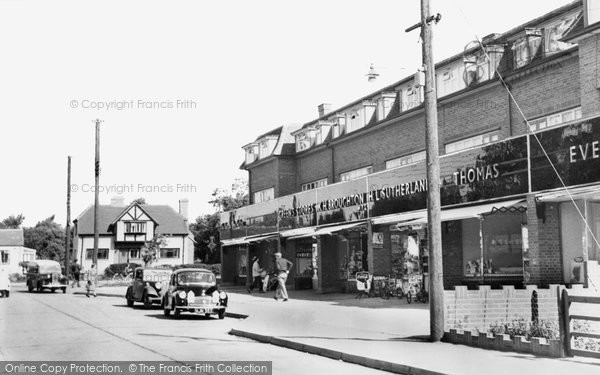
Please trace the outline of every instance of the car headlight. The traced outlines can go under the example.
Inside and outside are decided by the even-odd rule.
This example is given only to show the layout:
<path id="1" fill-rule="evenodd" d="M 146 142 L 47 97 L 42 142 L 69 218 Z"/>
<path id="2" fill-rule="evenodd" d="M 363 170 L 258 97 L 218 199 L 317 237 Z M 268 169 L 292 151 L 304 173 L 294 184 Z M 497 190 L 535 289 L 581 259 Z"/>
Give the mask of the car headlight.
<path id="1" fill-rule="evenodd" d="M 225 299 L 227 298 L 227 294 L 223 291 L 222 290 L 219 294 L 220 299 Z"/>
<path id="2" fill-rule="evenodd" d="M 214 291 L 212 294 L 212 299 L 214 303 L 220 302 L 219 301 L 219 295 L 218 291 Z"/>
<path id="3" fill-rule="evenodd" d="M 195 294 L 194 292 L 190 290 L 187 295 L 188 300 L 193 301 L 195 298 Z"/>
<path id="4" fill-rule="evenodd" d="M 178 294 L 178 295 L 181 299 L 185 299 L 186 298 L 186 294 L 185 291 L 180 291 Z"/>
<path id="5" fill-rule="evenodd" d="M 155 284 L 155 288 L 158 290 L 162 288 L 162 283 L 160 282 L 156 282 Z"/>

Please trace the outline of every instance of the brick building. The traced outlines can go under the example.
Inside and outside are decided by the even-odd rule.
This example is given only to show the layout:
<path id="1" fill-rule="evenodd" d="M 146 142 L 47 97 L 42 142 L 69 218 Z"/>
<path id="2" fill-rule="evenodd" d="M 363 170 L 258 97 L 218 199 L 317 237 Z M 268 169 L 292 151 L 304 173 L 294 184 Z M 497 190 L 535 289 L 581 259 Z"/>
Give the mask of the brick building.
<path id="1" fill-rule="evenodd" d="M 591 1 L 576 1 L 501 34 L 490 34 L 463 52 L 436 64 L 441 181 L 444 282 L 446 289 L 458 285 L 516 285 L 585 282 L 581 262 L 600 258 L 600 189 L 600 59 L 599 15 L 586 10 Z M 298 127 L 279 127 L 243 147 L 247 156 L 241 168 L 249 172 L 250 205 L 221 215 L 223 282 L 245 284 L 251 280 L 249 259 L 256 255 L 267 269 L 273 253 L 279 250 L 296 265 L 288 282 L 295 288 L 312 288 L 321 292 L 351 289 L 357 271 L 380 275 L 427 271 L 425 135 L 422 86 L 412 76 L 335 110 L 329 104 L 320 105 L 318 118 Z"/>

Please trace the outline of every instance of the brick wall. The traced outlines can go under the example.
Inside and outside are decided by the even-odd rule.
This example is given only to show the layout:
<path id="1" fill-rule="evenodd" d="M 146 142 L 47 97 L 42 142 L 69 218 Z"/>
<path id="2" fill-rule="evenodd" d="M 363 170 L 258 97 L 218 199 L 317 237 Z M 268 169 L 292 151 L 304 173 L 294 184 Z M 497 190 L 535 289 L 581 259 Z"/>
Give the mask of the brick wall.
<path id="1" fill-rule="evenodd" d="M 530 279 L 525 283 L 543 286 L 551 284 L 563 282 L 562 254 L 561 250 L 560 225 L 560 214 L 558 204 L 552 203 L 545 203 L 544 218 L 537 218 L 537 210 L 542 208 L 536 206 L 534 196 L 530 195 L 527 199 L 528 208 L 527 215 L 529 241 L 530 265 Z"/>
<path id="2" fill-rule="evenodd" d="M 444 305 L 445 331 L 452 329 L 460 331 L 487 332 L 491 324 L 510 322 L 516 319 L 523 319 L 528 322 L 532 320 L 532 295 L 535 290 L 537 294 L 537 307 L 538 319 L 553 322 L 559 327 L 558 296 L 561 289 L 556 285 L 552 285 L 547 289 L 539 289 L 535 286 L 529 286 L 525 289 L 516 290 L 513 286 L 504 286 L 502 290 L 493 290 L 488 286 L 480 286 L 478 290 L 467 290 L 467 286 L 456 286 L 454 290 L 444 290 Z"/>
<path id="3" fill-rule="evenodd" d="M 443 269 L 443 280 L 444 288 L 448 289 L 461 284 L 464 266 L 463 265 L 462 242 L 462 228 L 461 221 L 452 221 L 448 222 L 442 223 L 442 247 Z"/>
<path id="4" fill-rule="evenodd" d="M 249 190 L 250 202 L 253 203 L 254 197 L 254 193 L 261 190 L 273 187 L 277 190 L 278 181 L 277 166 L 277 161 L 274 159 L 263 164 L 258 165 L 254 167 L 250 168 L 249 181 Z"/>
<path id="5" fill-rule="evenodd" d="M 516 101 L 527 118 L 532 119 L 564 110 L 580 105 L 580 77 L 577 51 L 575 50 L 566 55 L 507 77 L 506 80 Z M 521 135 L 527 133 L 527 127 L 521 114 L 513 101 L 510 108 L 513 135 Z"/>
<path id="6" fill-rule="evenodd" d="M 275 193 L 276 197 L 292 194 L 298 191 L 296 184 L 296 161 L 292 158 L 281 158 L 277 160 L 278 170 L 278 187 Z"/>
<path id="7" fill-rule="evenodd" d="M 296 160 L 297 176 L 295 181 L 296 185 L 296 191 L 301 191 L 302 184 L 312 182 L 320 179 L 327 178 L 329 179 L 329 184 L 333 182 L 331 175 L 332 168 L 331 161 L 331 150 L 328 148 L 323 148 L 320 150 L 299 155 Z"/>
<path id="8" fill-rule="evenodd" d="M 579 42 L 579 66 L 581 77 L 581 87 L 580 91 L 582 111 L 584 117 L 600 115 L 600 111 L 600 85 L 600 35 L 596 34 L 585 39 Z"/>

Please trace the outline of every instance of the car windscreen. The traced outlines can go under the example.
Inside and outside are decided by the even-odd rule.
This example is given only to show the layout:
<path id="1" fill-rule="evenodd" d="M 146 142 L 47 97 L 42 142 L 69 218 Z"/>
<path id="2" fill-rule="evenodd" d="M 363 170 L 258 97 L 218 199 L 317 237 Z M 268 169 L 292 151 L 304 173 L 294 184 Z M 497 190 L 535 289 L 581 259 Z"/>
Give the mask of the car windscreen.
<path id="1" fill-rule="evenodd" d="M 168 270 L 144 270 L 143 275 L 143 281 L 148 282 L 157 282 L 168 283 L 172 271 Z"/>
<path id="2" fill-rule="evenodd" d="M 203 283 L 201 284 L 211 283 L 216 283 L 215 277 L 212 273 L 200 272 L 183 272 L 177 276 L 179 284 L 196 284 Z"/>

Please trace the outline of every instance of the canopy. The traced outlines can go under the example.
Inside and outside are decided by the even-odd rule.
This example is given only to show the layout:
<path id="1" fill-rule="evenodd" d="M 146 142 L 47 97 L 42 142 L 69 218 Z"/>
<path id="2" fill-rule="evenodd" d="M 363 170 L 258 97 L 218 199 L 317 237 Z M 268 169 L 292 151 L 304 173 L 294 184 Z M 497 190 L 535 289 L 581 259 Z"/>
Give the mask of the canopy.
<path id="1" fill-rule="evenodd" d="M 536 200 L 540 202 L 559 202 L 570 201 L 572 196 L 573 200 L 582 199 L 600 199 L 600 191 L 597 186 L 588 187 L 568 188 L 568 191 L 563 188 L 550 192 L 542 193 L 536 195 Z"/>
<path id="2" fill-rule="evenodd" d="M 449 221 L 473 218 L 477 218 L 482 215 L 491 214 L 500 211 L 510 211 L 511 208 L 516 209 L 521 209 L 526 206 L 522 204 L 526 201 L 523 198 L 511 200 L 501 202 L 487 203 L 473 206 L 452 208 L 441 211 L 440 217 L 441 221 Z M 412 221 L 408 224 L 416 224 L 427 223 L 427 217 Z"/>
<path id="3" fill-rule="evenodd" d="M 401 223 L 405 222 L 409 224 L 416 220 L 423 222 L 424 219 L 426 223 L 427 214 L 426 210 L 421 210 L 417 211 L 414 211 L 403 213 L 388 215 L 377 217 L 372 219 L 372 225 L 386 224 Z"/>
<path id="4" fill-rule="evenodd" d="M 305 227 L 303 228 L 299 228 L 282 231 L 280 234 L 283 237 L 296 237 L 306 235 L 312 236 L 314 233 L 316 229 L 315 227 Z"/>
<path id="5" fill-rule="evenodd" d="M 268 233 L 270 234 L 257 235 L 253 236 L 249 236 L 245 238 L 245 241 L 249 243 L 252 242 L 256 242 L 268 240 L 272 240 L 278 238 L 279 235 L 276 233 Z"/>
<path id="6" fill-rule="evenodd" d="M 243 244 L 246 244 L 247 242 L 245 239 L 245 237 L 239 237 L 241 238 L 229 239 L 221 240 L 222 247 L 223 246 L 231 246 Z"/>
<path id="7" fill-rule="evenodd" d="M 344 230 L 358 227 L 365 224 L 365 222 L 356 222 L 354 223 L 342 224 L 323 227 L 317 229 L 313 229 L 313 231 L 289 237 L 289 239 L 294 239 L 310 237 L 315 236 L 328 235 Z"/>

